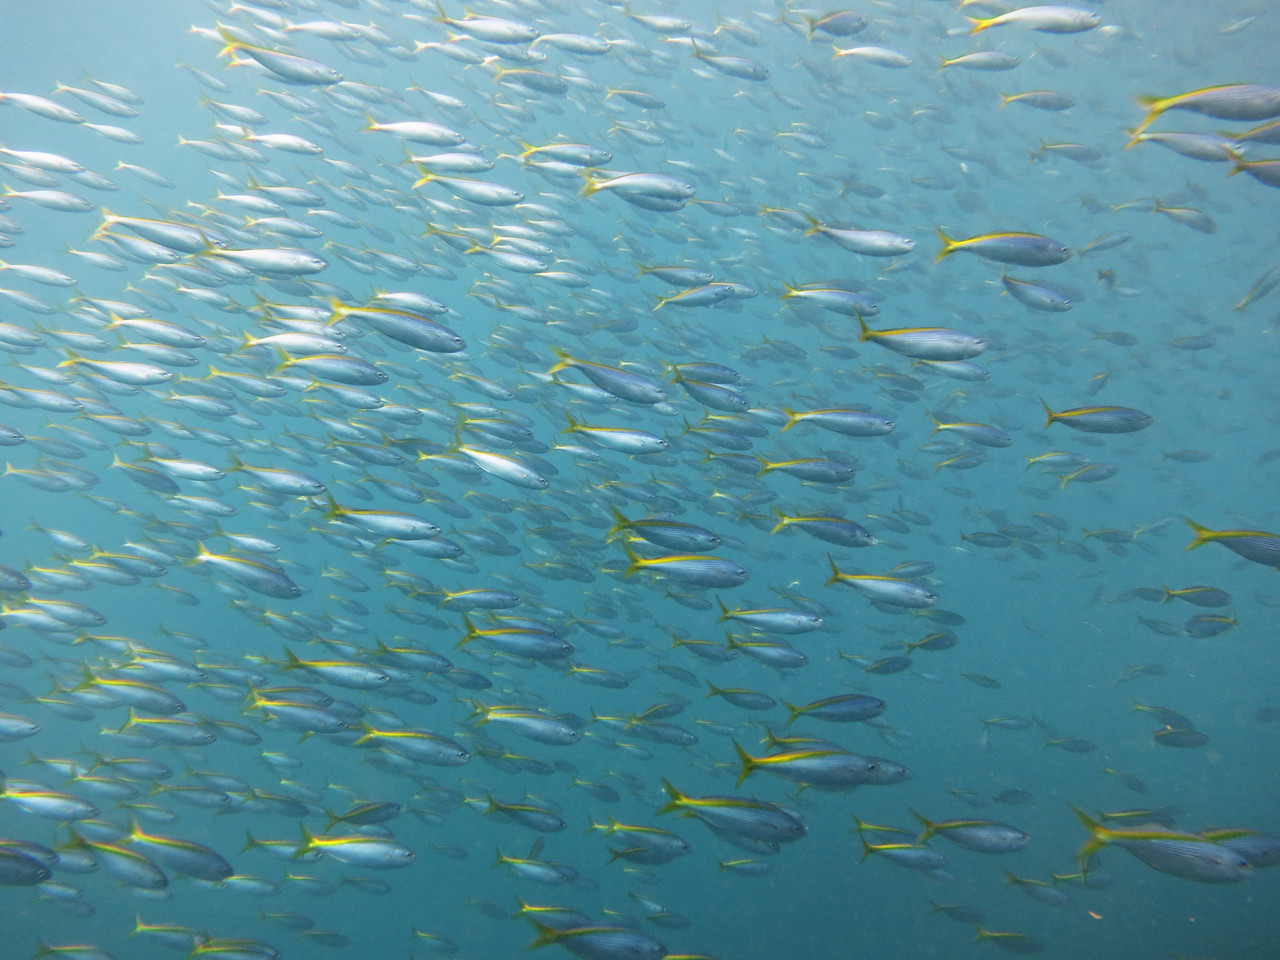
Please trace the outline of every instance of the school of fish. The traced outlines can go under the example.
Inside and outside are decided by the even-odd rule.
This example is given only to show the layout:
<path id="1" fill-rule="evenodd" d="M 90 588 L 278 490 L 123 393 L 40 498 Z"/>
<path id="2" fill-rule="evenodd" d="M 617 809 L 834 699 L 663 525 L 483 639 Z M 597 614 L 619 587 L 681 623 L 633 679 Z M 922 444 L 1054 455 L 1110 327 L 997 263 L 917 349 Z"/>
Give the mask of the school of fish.
<path id="1" fill-rule="evenodd" d="M 160 35 L 151 90 L 103 74 L 0 95 L 0 432 L 0 876 L 5 958 L 259 960 L 320 957 L 511 956 L 524 947 L 557 947 L 584 959 L 916 955 L 1112 953 L 1142 937 L 1191 937 L 1162 898 L 1236 883 L 1262 938 L 1234 940 L 1203 906 L 1204 949 L 1263 958 L 1280 844 L 1270 723 L 1280 719 L 1264 636 L 1280 605 L 1275 416 L 1248 419 L 1238 404 L 1274 404 L 1275 233 L 1280 167 L 1280 75 L 1245 55 L 1231 83 L 1145 22 L 1187 9 L 891 0 L 832 10 L 767 0 L 711 6 L 562 0 L 211 0 L 181 5 L 198 55 L 173 64 Z M 1262 4 L 1221 4 L 1202 42 L 1280 42 Z M 166 143 L 135 133 L 161 87 L 187 96 Z M 1193 680 L 1232 658 L 1250 664 L 1232 693 Z M 1151 899 L 1141 919 L 1118 919 L 1137 896 Z"/>

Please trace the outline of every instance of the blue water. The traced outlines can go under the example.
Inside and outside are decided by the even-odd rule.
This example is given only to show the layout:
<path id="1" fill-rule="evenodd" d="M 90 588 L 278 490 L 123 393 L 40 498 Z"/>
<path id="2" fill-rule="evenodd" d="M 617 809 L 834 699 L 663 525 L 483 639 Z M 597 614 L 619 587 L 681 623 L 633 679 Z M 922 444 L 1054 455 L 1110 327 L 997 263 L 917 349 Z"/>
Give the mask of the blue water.
<path id="1" fill-rule="evenodd" d="M 433 951 L 414 929 L 448 938 L 463 958 L 515 956 L 535 935 L 516 902 L 568 905 L 606 924 L 637 924 L 675 955 L 955 957 L 998 950 L 929 908 L 930 900 L 981 908 L 984 929 L 1028 934 L 1051 956 L 1274 957 L 1274 874 L 1261 868 L 1241 884 L 1210 886 L 1156 872 L 1117 849 L 1095 858 L 1106 889 L 1059 883 L 1071 902 L 1057 911 L 1004 884 L 1005 871 L 1044 881 L 1072 872 L 1086 833 L 1071 813 L 1178 806 L 1178 830 L 1233 826 L 1276 834 L 1275 730 L 1257 711 L 1278 706 L 1271 632 L 1280 598 L 1274 571 L 1211 544 L 1188 554 L 1184 515 L 1212 529 L 1280 530 L 1274 499 L 1276 299 L 1231 309 L 1276 264 L 1274 188 L 1147 142 L 1123 149 L 1144 111 L 1133 99 L 1229 83 L 1275 84 L 1276 14 L 1263 3 L 1104 3 L 1099 28 L 1066 36 L 998 26 L 971 39 L 956 5 L 923 0 L 865 7 L 873 22 L 853 37 L 807 36 L 797 6 L 637 5 L 634 14 L 687 17 L 703 53 L 750 58 L 770 71 L 766 82 L 728 77 L 610 4 L 475 4 L 473 12 L 623 42 L 593 58 L 536 43 L 547 59 L 522 65 L 570 80 L 567 94 L 535 94 L 430 49 L 398 58 L 367 39 L 344 47 L 295 30 L 296 51 L 403 100 L 371 105 L 378 120 L 430 120 L 458 130 L 495 168 L 472 176 L 523 191 L 524 205 L 484 207 L 417 180 L 398 142 L 325 94 L 216 57 L 220 43 L 189 29 L 340 19 L 431 44 L 449 39 L 426 3 L 385 2 L 249 5 L 69 2 L 4 10 L 0 91 L 45 95 L 88 74 L 139 94 L 138 118 L 113 118 L 63 93 L 57 102 L 145 138 L 132 146 L 0 102 L 0 146 L 67 155 L 119 184 L 101 192 L 62 175 L 57 185 L 121 216 L 173 219 L 236 208 L 213 198 L 248 176 L 316 190 L 360 226 L 345 229 L 287 209 L 326 230 L 323 239 L 258 238 L 237 247 L 304 246 L 330 261 L 312 295 L 258 281 L 224 285 L 228 311 L 166 288 L 142 263 L 108 273 L 63 250 L 95 250 L 96 213 L 60 213 L 13 197 L 5 261 L 67 272 L 76 288 L 47 286 L 0 269 L 0 286 L 37 296 L 59 310 L 47 317 L 0 297 L 0 321 L 40 334 L 43 346 L 8 351 L 5 384 L 101 401 L 150 428 L 154 456 L 301 470 L 325 483 L 343 508 L 405 511 L 438 523 L 471 560 L 435 561 L 372 537 L 354 550 L 331 538 L 323 501 L 283 500 L 273 517 L 244 473 L 178 487 L 236 508 L 222 529 L 269 539 L 302 597 L 277 601 L 186 563 L 196 548 L 155 521 L 195 524 L 210 551 L 237 555 L 206 515 L 132 484 L 111 458 L 137 463 L 146 451 L 88 419 L 40 409 L 0 390 L 0 420 L 29 439 L 2 452 L 37 485 L 73 466 L 73 487 L 53 493 L 10 473 L 0 486 L 0 562 L 35 581 L 7 595 L 0 711 L 35 721 L 40 731 L 0 744 L 3 774 L 95 802 L 101 819 L 128 828 L 129 809 L 30 759 L 147 756 L 169 765 L 180 785 L 188 768 L 237 776 L 260 791 L 317 798 L 302 822 L 315 832 L 357 800 L 397 801 L 407 808 L 382 828 L 418 856 L 399 871 L 274 859 L 244 839 L 299 840 L 299 818 L 245 810 L 241 792 L 216 814 L 160 793 L 138 798 L 178 814 L 145 830 L 204 844 L 279 891 L 263 896 L 170 874 L 166 890 L 148 893 L 52 865 L 53 879 L 80 889 L 4 888 L 1 958 L 32 958 L 40 942 L 147 960 L 186 953 L 131 931 L 135 918 L 200 930 L 208 957 L 234 939 L 263 941 L 244 956 L 424 957 Z M 121 741 L 127 708 L 104 706 L 73 722 L 32 697 L 121 673 L 123 646 L 84 637 L 117 637 L 203 667 L 253 663 L 276 685 L 306 685 L 344 702 L 354 726 L 427 728 L 469 746 L 467 766 L 379 769 L 368 749 L 262 722 L 242 681 L 152 681 L 185 701 L 188 719 L 245 723 L 262 741 L 180 749 Z M 236 352 L 243 333 L 271 334 L 252 304 L 364 303 L 379 290 L 412 291 L 448 303 L 465 355 L 419 352 L 369 331 L 348 347 L 391 376 L 374 394 L 430 414 L 413 424 L 345 407 Z M 213 367 L 288 383 L 283 404 L 233 395 L 239 420 L 208 421 L 165 398 L 202 389 L 177 383 L 124 393 L 67 360 L 60 332 L 97 333 L 109 343 L 92 360 L 139 361 L 74 296 L 147 304 L 125 284 L 165 297 L 154 314 L 210 340 L 177 375 L 199 381 Z M 842 793 L 804 789 L 760 771 L 738 789 L 732 736 L 758 756 L 787 720 L 782 707 L 751 714 L 704 694 L 706 681 L 800 703 L 860 691 L 888 702 L 876 725 L 796 721 L 789 730 L 907 765 L 909 782 Z M 795 531 L 771 535 L 773 512 L 838 514 L 867 525 L 880 544 L 830 552 L 842 572 L 881 573 L 908 559 L 936 565 L 925 583 L 963 621 L 951 650 L 914 653 L 911 671 L 879 676 L 840 654 L 887 658 L 939 627 L 826 583 L 828 545 Z M 775 471 L 758 479 L 703 460 L 707 445 L 683 429 L 709 413 L 663 374 L 663 361 L 728 364 L 767 434 L 748 450 L 772 461 L 825 456 L 858 466 L 854 485 L 812 485 Z M 446 590 L 506 588 L 524 601 L 509 614 L 547 620 L 576 648 L 572 660 L 628 677 L 617 691 L 457 643 L 465 631 L 457 606 L 407 598 L 380 569 L 410 572 Z M 463 442 L 545 469 L 547 492 L 447 471 L 439 458 L 392 467 L 362 463 L 311 413 L 373 427 L 374 442 L 454 440 L 452 403 L 487 403 L 528 424 L 537 441 L 519 447 L 467 432 Z M 633 519 L 666 510 L 723 538 L 715 553 L 751 571 L 745 586 L 711 591 L 624 573 L 623 547 L 605 540 L 610 504 Z M 288 642 L 301 658 L 370 662 L 375 642 L 429 647 L 493 683 L 477 693 L 416 671 L 397 688 L 438 698 L 431 706 L 275 668 L 286 643 L 260 613 L 311 619 L 315 642 Z M 982 383 L 932 377 L 858 333 L 856 319 L 783 301 L 786 285 L 838 283 L 860 289 L 880 306 L 870 328 L 949 327 L 985 338 Z M 771 856 L 761 878 L 723 872 L 716 863 L 748 856 L 691 819 L 658 815 L 664 778 L 689 795 L 749 795 L 801 813 L 808 835 Z M 498 156 L 563 139 L 612 151 L 608 172 L 663 172 L 691 182 L 699 199 L 738 205 L 736 216 L 718 217 L 696 203 L 660 214 Z M 784 606 L 791 595 L 821 604 L 822 630 L 789 638 L 810 664 L 785 674 L 743 657 L 719 665 L 669 647 L 671 634 L 722 643 L 716 596 L 733 609 Z M 851 818 L 916 831 L 915 810 L 933 820 L 976 817 L 1013 824 L 1031 837 L 1019 853 L 987 856 L 932 839 L 949 861 L 944 875 L 923 875 L 862 854 Z M 961 251 L 936 264 L 938 227 L 957 238 L 1025 230 L 1080 249 L 1107 232 L 1133 231 L 1128 243 L 1048 268 L 1008 267 L 1011 276 L 1069 291 L 1069 312 L 1031 311 L 1002 292 L 1001 265 Z M 471 721 L 470 697 L 577 717 L 638 715 L 654 704 L 688 698 L 674 722 L 699 735 L 694 747 L 656 744 L 595 722 L 573 746 L 549 747 Z M 176 141 L 215 137 L 201 94 L 264 113 L 254 133 L 295 133 L 392 186 L 352 178 L 375 197 L 353 205 L 340 169 L 315 157 L 259 146 L 261 163 L 214 160 Z M 150 542 L 175 556 L 156 583 L 59 590 L 46 573 L 86 559 L 27 526 L 31 519 L 115 554 Z M 668 406 L 582 402 L 544 378 L 558 350 L 661 380 Z M 568 827 L 547 837 L 541 858 L 573 866 L 577 882 L 547 887 L 491 867 L 495 849 L 522 858 L 540 834 L 480 810 L 485 796 L 552 803 Z M 459 251 L 425 229 L 511 235 L 522 224 L 588 285 L 574 290 Z M 594 426 L 631 426 L 668 438 L 669 457 L 648 464 L 605 449 L 594 466 L 558 451 L 567 412 Z M 915 251 L 898 259 L 861 256 L 759 211 L 763 205 L 912 238 Z M 586 830 L 605 817 L 677 831 L 694 851 L 663 866 L 607 863 L 621 842 Z M 711 307 L 652 306 L 677 291 L 636 267 L 693 265 L 756 293 Z M 1044 426 L 1040 396 L 1055 410 L 1102 404 L 1139 408 L 1156 420 L 1146 431 L 1110 436 Z M 870 409 L 896 422 L 888 437 L 854 439 L 802 423 L 780 432 L 781 407 Z M 76 826 L 25 812 L 0 802 L 0 837 L 59 847 Z M 1161 747 L 1134 701 L 1179 711 L 1211 739 L 1198 749 Z M 85 603 L 107 621 L 81 630 L 23 626 L 29 599 Z M 1055 449 L 1119 467 L 1102 483 L 1066 482 L 1026 461 Z M 1142 601 L 1131 590 L 1202 584 L 1231 592 L 1226 610 Z M 932 430 L 930 415 L 1000 427 L 1013 445 L 984 449 Z M 1090 754 L 1047 747 L 1039 729 L 983 731 L 982 718 L 1036 718 L 1060 737 L 1092 741 Z M 1020 57 L 1010 72 L 936 71 L 937 61 L 982 49 Z M 1211 133 L 1253 125 L 1169 110 L 1149 130 Z M 523 320 L 474 288 L 492 277 L 513 285 L 544 318 Z M 258 87 L 308 97 L 332 134 L 303 125 Z M 905 70 L 830 53 L 838 46 L 883 45 L 912 58 Z M 1061 113 L 1000 101 L 1000 93 L 1053 89 L 1075 100 Z M 305 938 L 259 915 L 301 913 L 350 944 Z M 426 266 L 412 276 L 348 263 L 370 247 Z M 1227 613 L 1238 627 L 1203 641 L 1181 632 L 1195 613 Z M 1027 156 L 1045 141 L 1093 146 L 1098 161 Z M 1200 233 L 1153 209 L 1153 201 L 1210 215 L 1217 232 Z M 686 929 L 659 929 L 631 892 L 690 919 Z M 428 501 L 409 505 L 379 491 L 364 475 L 418 487 Z M 1012 524 L 1031 528 L 995 550 L 961 538 Z M 1032 800 L 972 808 L 948 791 L 994 796 L 1017 787 Z M 484 762 L 488 743 L 557 768 Z M 570 770 L 622 794 L 610 804 L 570 785 Z M 163 172 L 170 190 L 113 170 L 121 160 Z M 491 401 L 455 375 L 484 376 L 515 395 Z M 667 103 L 647 112 L 606 90 L 642 89 Z M 285 752 L 302 763 L 286 784 L 260 757 Z M 610 490 L 608 480 L 650 486 L 649 509 Z M 40 451 L 40 437 L 75 442 L 83 429 L 79 459 Z M 564 615 L 607 621 L 626 635 L 610 643 Z M 214 74 L 229 91 L 204 90 L 177 60 Z M 501 532 L 513 549 L 487 553 L 468 536 Z M 935 465 L 975 450 L 988 459 L 968 472 Z M 411 84 L 462 100 L 463 110 L 433 107 Z M 217 430 L 235 447 L 176 434 L 183 427 Z M 1105 767 L 1138 776 L 1150 792 L 1130 793 Z M 340 885 L 315 897 L 288 872 Z M 1085 531 L 1134 532 L 1134 542 L 1111 546 Z M 666 591 L 706 596 L 706 611 L 678 604 Z M 323 570 L 343 570 L 370 587 L 355 593 Z M 1118 684 L 1127 668 L 1145 663 L 1163 671 Z M 907 534 L 873 519 L 909 512 Z M 0 168 L 12 190 L 38 189 Z M 1207 336 L 1202 351 L 1171 342 Z M 1203 463 L 1163 456 L 1201 450 Z M 410 624 L 391 605 L 429 618 Z"/>

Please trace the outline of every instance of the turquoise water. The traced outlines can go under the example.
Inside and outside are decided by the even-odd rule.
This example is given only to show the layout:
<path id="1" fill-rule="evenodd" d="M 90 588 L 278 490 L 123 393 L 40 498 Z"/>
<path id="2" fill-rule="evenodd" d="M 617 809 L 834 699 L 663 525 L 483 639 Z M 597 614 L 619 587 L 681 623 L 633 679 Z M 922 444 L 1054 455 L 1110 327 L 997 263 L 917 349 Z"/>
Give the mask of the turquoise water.
<path id="1" fill-rule="evenodd" d="M 1050 956 L 1272 957 L 1271 870 L 1212 885 L 1155 871 L 1117 848 L 1093 858 L 1093 888 L 1060 879 L 1056 909 L 1004 880 L 1074 874 L 1086 831 L 1071 812 L 1139 811 L 1116 829 L 1166 819 L 1184 833 L 1222 826 L 1275 834 L 1275 571 L 1210 544 L 1190 554 L 1184 516 L 1213 530 L 1280 531 L 1275 506 L 1275 205 L 1264 143 L 1201 141 L 1196 148 L 1245 161 L 1205 162 L 1125 135 L 1144 120 L 1140 95 L 1168 97 L 1219 84 L 1274 84 L 1275 13 L 1262 4 L 1102 3 L 1095 28 L 1059 34 L 1000 24 L 969 38 L 969 21 L 1004 8 L 922 1 L 857 8 L 870 22 L 848 37 L 800 6 L 544 4 L 474 5 L 474 15 L 522 21 L 552 39 L 487 46 L 422 3 L 169 4 L 132 2 L 6 10 L 0 91 L 39 95 L 144 139 L 132 144 L 0 102 L 0 146 L 67 157 L 115 182 L 108 190 L 9 153 L 0 179 L 11 190 L 69 190 L 98 209 L 71 213 L 11 196 L 0 287 L 41 299 L 49 310 L 0 293 L 3 422 L 26 439 L 4 448 L 2 563 L 28 579 L 7 584 L 0 709 L 7 717 L 0 837 L 64 850 L 46 886 L 6 886 L 3 957 L 35 957 L 41 943 L 125 957 L 423 957 L 454 943 L 459 957 L 511 957 L 537 936 L 518 903 L 567 906 L 606 926 L 635 926 L 676 956 L 962 956 L 1016 947 Z M 179 248 L 185 282 L 94 240 L 103 213 L 204 227 L 226 249 L 304 248 L 328 261 L 316 275 L 228 274 L 228 258 Z M 610 509 L 708 528 L 721 540 L 710 553 L 750 572 L 744 585 L 708 588 L 629 569 Z M 228 861 L 235 880 L 201 882 L 169 867 L 163 889 L 141 890 L 76 866 L 73 835 L 111 845 L 134 815 L 146 833 L 202 844 Z M 756 772 L 740 786 L 733 739 L 758 758 L 784 730 L 909 767 L 907 781 L 835 792 Z M 983 339 L 984 380 L 949 379 L 859 333 L 858 318 L 783 297 L 791 286 L 858 291 L 872 331 L 941 326 Z M 753 854 L 662 808 L 664 779 L 689 796 L 757 797 L 803 818 L 804 838 Z M 929 874 L 863 854 L 852 817 L 905 832 L 865 834 L 870 843 L 913 842 L 916 811 L 931 820 L 998 820 L 1030 837 L 1015 854 L 978 853 L 932 837 L 947 866 Z M 245 839 L 288 841 L 367 800 L 401 804 L 393 820 L 333 826 L 330 836 L 368 834 L 416 855 L 400 869 L 274 857 Z M 465 137 L 462 147 L 408 143 L 415 155 L 468 151 L 494 167 L 456 175 L 521 191 L 521 203 L 490 207 L 420 178 L 395 133 L 365 129 L 376 122 L 433 121 Z M 466 350 L 434 353 L 376 333 L 372 314 L 329 323 L 330 297 L 361 308 L 386 291 L 435 298 Z M 331 337 L 388 379 L 364 387 L 392 409 L 363 409 L 303 357 L 242 343 L 289 329 Z M 537 663 L 464 638 L 465 589 L 509 590 L 516 606 L 467 614 L 482 631 L 519 616 L 573 645 L 572 657 Z M 1042 268 L 957 251 L 939 262 L 938 228 L 957 240 L 1005 231 L 1042 235 L 1080 252 L 1098 237 L 1129 231 L 1130 239 Z M 836 724 L 704 698 L 707 682 L 797 704 L 862 692 L 888 704 L 872 722 Z M 269 70 L 219 59 L 219 22 L 248 42 L 338 69 L 346 84 L 291 84 Z M 166 746 L 129 719 L 127 679 L 182 699 L 181 728 L 216 735 L 206 747 Z M 926 611 L 870 602 L 830 574 L 888 574 L 906 560 L 932 564 L 917 582 L 938 598 Z M 664 363 L 731 367 L 750 422 L 727 423 L 670 377 Z M 676 831 L 693 850 L 659 865 L 609 858 L 627 844 L 587 828 L 606 819 Z M 321 236 L 274 235 L 249 225 L 250 179 L 319 195 L 283 211 Z M 659 384 L 667 399 L 654 405 L 574 390 L 593 381 L 581 366 L 546 377 L 560 352 Z M 447 736 L 472 754 L 463 766 L 412 763 L 387 735 L 356 746 L 361 724 Z M 463 555 L 426 557 L 351 510 L 404 512 L 437 524 Z M 1106 404 L 1148 413 L 1149 428 L 1115 435 L 1045 425 L 1041 397 L 1055 412 Z M 485 706 L 515 705 L 579 730 L 578 743 L 550 746 L 472 716 Z M 717 598 L 734 610 L 791 607 L 822 616 L 820 629 L 783 638 L 720 619 Z M 783 410 L 862 409 L 894 421 L 887 435 L 856 438 L 787 419 Z M 656 302 L 681 291 L 640 268 L 693 267 L 737 288 L 708 307 Z M 818 458 L 856 469 L 856 481 L 821 484 L 725 458 L 733 438 L 770 464 Z M 879 541 L 851 549 L 776 526 L 775 513 L 846 517 Z M 666 453 L 634 457 L 564 432 L 568 415 L 594 427 L 634 428 L 667 440 Z M 907 255 L 867 257 L 807 231 L 811 223 L 908 237 Z M 1270 119 L 1219 119 L 1174 106 L 1145 133 L 1239 133 Z M 891 674 L 863 669 L 940 630 L 939 610 L 953 613 L 956 643 Z M 318 479 L 336 501 L 272 494 L 233 458 Z M 608 176 L 660 172 L 679 196 L 659 212 L 628 203 Z M 612 153 L 593 173 L 509 156 L 562 141 Z M 105 325 L 129 308 L 205 338 L 186 358 L 144 347 L 174 328 Z M 724 647 L 726 625 L 738 639 L 791 643 L 809 662 L 779 671 Z M 107 114 L 54 84 L 101 91 L 84 73 L 137 94 L 136 118 Z M 480 691 L 377 650 L 427 648 L 491 684 Z M 553 809 L 567 826 L 544 834 L 485 810 L 488 797 Z M 341 684 L 323 667 L 284 670 L 286 644 L 299 658 L 388 671 L 368 691 Z M 1134 703 L 1175 711 L 1209 740 L 1180 749 L 1152 737 L 1163 723 Z M 546 478 L 545 491 L 513 484 L 476 466 L 477 451 L 508 457 Z M 519 858 L 572 866 L 551 886 L 492 867 L 495 850 Z M 1002 273 L 1071 301 L 1069 310 L 1032 309 L 1003 291 Z M 93 803 L 97 815 L 39 815 L 21 795 L 54 792 Z M 973 944 L 974 927 L 930 911 L 930 901 L 980 909 L 983 930 L 1026 935 Z M 308 734 L 273 704 L 313 704 L 347 732 Z M 696 744 L 656 743 L 641 714 L 659 703 Z M 1019 58 L 1006 72 L 936 65 L 982 49 Z M 1230 592 L 1227 607 L 1201 607 L 1160 593 L 1199 584 Z M 1008 446 L 981 446 L 929 416 L 1002 430 Z M 1187 622 L 1206 613 L 1236 621 L 1218 637 L 1193 639 Z M 1070 96 L 1064 111 L 1000 100 L 1030 90 Z M 111 758 L 159 760 L 173 775 L 153 784 Z M 245 582 L 264 573 L 297 585 L 296 599 L 268 596 Z M 225 160 L 177 143 L 180 137 L 253 148 Z M 321 156 L 244 139 L 249 134 L 306 137 Z M 185 947 L 133 929 L 135 921 L 189 928 Z M 244 131 L 201 97 L 261 113 Z M 573 54 L 563 33 L 612 41 L 600 55 Z M 184 379 L 130 386 L 141 362 Z M 119 271 L 89 263 L 64 248 L 120 256 Z M 363 28 L 362 40 L 328 41 L 340 20 Z M 1094 462 L 1117 468 L 1109 480 L 1069 474 Z M 298 914 L 315 922 L 306 933 L 264 914 Z M 159 172 L 171 188 L 141 179 L 118 161 Z M 618 688 L 593 685 L 581 668 L 609 671 Z M 165 568 L 116 583 L 150 556 Z M 635 540 L 645 560 L 681 552 Z M 671 636 L 716 645 L 703 658 Z M 1028 464 L 1053 450 L 1085 459 Z M 755 877 L 719 865 L 748 858 Z M 313 312 L 286 328 L 288 306 Z"/>

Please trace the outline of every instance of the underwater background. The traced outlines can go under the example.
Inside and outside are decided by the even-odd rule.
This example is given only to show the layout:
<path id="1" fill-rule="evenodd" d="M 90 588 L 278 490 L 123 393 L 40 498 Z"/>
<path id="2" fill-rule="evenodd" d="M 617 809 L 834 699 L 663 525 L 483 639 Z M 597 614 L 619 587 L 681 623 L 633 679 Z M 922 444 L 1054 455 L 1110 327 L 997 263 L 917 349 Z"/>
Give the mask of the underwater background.
<path id="1" fill-rule="evenodd" d="M 1012 4 L 910 0 L 831 9 L 769 3 L 434 3 L 388 0 L 237 3 L 7 3 L 0 40 L 0 309 L 4 630 L 0 637 L 0 957 L 506 957 L 539 939 L 583 957 L 952 957 L 996 951 L 1066 956 L 1269 958 L 1276 953 L 1277 683 L 1277 286 L 1278 15 L 1270 4 L 1111 1 L 1019 21 Z M 786 751 L 906 769 L 886 783 L 806 777 Z M 857 693 L 884 701 L 879 715 L 843 724 L 788 709 Z M 639 431 L 666 444 L 642 454 L 591 428 Z M 962 844 L 976 830 L 1014 839 L 1004 853 Z M 803 825 L 803 836 L 771 841 L 760 820 Z M 1094 820 L 1101 852 L 1078 860 L 1090 832 L 1071 808 Z M 664 859 L 651 827 L 690 847 Z M 1195 868 L 1221 855 L 1227 864 L 1211 884 Z M 1227 101 L 1192 92 L 1252 84 Z"/>

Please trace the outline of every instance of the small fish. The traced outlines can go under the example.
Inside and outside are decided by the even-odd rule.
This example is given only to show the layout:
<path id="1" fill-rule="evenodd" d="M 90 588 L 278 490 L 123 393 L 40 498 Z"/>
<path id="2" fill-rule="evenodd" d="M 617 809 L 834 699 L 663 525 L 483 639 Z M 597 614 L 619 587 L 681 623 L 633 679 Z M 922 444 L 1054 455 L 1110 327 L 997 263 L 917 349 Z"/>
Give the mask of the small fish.
<path id="1" fill-rule="evenodd" d="M 943 245 L 935 263 L 957 252 L 971 252 L 987 260 L 1028 267 L 1046 267 L 1062 263 L 1071 258 L 1071 252 L 1066 246 L 1051 238 L 1029 233 L 1000 232 L 979 235 L 961 240 L 951 238 L 939 228 L 937 234 Z"/>
<path id="2" fill-rule="evenodd" d="M 1103 826 L 1082 811 L 1073 808 L 1077 817 L 1090 833 L 1090 838 L 1076 855 L 1082 864 L 1087 864 L 1094 854 L 1106 846 L 1118 846 L 1155 870 L 1185 879 L 1206 883 L 1235 883 L 1244 881 L 1251 875 L 1252 866 L 1243 856 L 1202 836 L 1170 830 L 1116 830 Z"/>
<path id="3" fill-rule="evenodd" d="M 1045 402 L 1041 399 L 1046 415 L 1045 428 L 1059 422 L 1080 432 L 1114 434 L 1135 432 L 1148 428 L 1154 421 L 1150 415 L 1132 408 L 1111 406 L 1085 407 L 1056 412 L 1052 411 Z"/>
<path id="4" fill-rule="evenodd" d="M 1248 530 L 1232 530 L 1212 531 L 1184 517 L 1184 521 L 1195 532 L 1195 537 L 1184 550 L 1190 551 L 1210 542 L 1220 543 L 1241 557 L 1254 562 L 1273 567 L 1280 567 L 1280 535 Z"/>

